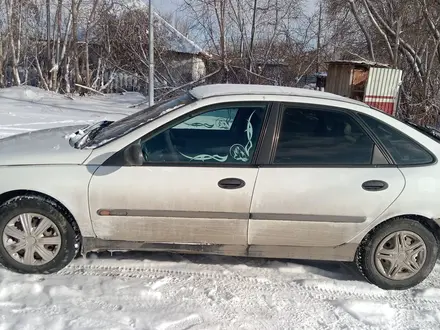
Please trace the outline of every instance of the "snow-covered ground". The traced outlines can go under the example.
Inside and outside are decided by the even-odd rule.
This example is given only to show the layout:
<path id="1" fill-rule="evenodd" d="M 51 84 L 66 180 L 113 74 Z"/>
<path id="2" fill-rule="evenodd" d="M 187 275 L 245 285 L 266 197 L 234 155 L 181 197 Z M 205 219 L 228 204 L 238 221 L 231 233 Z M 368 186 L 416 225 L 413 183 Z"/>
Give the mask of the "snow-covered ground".
<path id="1" fill-rule="evenodd" d="M 113 120 L 121 118 L 126 115 L 139 110 L 129 107 L 146 99 L 140 94 L 136 93 L 116 94 L 105 96 L 100 96 L 84 97 L 76 96 L 71 99 L 59 94 L 46 92 L 34 87 L 11 87 L 13 88 L 0 89 L 0 138 L 16 134 L 28 132 L 34 130 L 60 126 L 69 126 L 77 124 L 83 124 L 87 125 L 92 122 L 105 119 Z"/>
<path id="2" fill-rule="evenodd" d="M 87 259 L 80 258 L 57 274 L 45 276 L 24 276 L 0 269 L 0 329 L 46 329 L 89 329 L 110 330 L 123 329 L 162 330 L 207 329 L 318 329 L 440 329 L 440 262 L 429 278 L 417 288 L 401 292 L 386 292 L 366 283 L 351 264 L 345 263 L 276 260 L 131 252 L 113 254 L 105 253 L 89 255 Z M 0 89 L 0 138 L 37 129 L 108 119 L 117 119 L 134 110 L 127 105 L 141 101 L 142 97 L 137 94 L 102 96 L 69 99 L 30 88 Z"/>

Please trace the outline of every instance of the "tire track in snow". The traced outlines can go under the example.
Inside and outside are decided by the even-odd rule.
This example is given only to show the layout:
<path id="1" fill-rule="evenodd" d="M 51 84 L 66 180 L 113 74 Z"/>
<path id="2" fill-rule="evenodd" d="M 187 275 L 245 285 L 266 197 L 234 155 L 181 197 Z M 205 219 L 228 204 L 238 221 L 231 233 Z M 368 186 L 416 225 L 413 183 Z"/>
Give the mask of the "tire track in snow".
<path id="1" fill-rule="evenodd" d="M 253 276 L 246 276 L 238 274 L 225 274 L 218 272 L 197 271 L 178 269 L 166 269 L 146 267 L 106 266 L 96 265 L 69 265 L 57 274 L 67 276 L 77 275 L 90 276 L 100 276 L 124 278 L 146 278 L 154 280 L 159 280 L 165 275 L 173 277 L 181 277 L 183 281 L 189 277 L 193 277 L 214 279 L 227 282 L 238 282 L 242 284 L 246 284 L 253 290 L 268 292 L 274 292 L 284 288 L 303 296 L 311 293 L 315 298 L 330 301 L 348 299 L 352 299 L 373 301 L 391 304 L 394 307 L 416 310 L 429 309 L 438 309 L 440 302 L 440 297 L 429 297 L 417 296 L 418 289 L 413 289 L 405 291 L 385 291 L 367 283 L 358 282 L 354 282 L 331 280 L 324 281 L 320 280 L 292 280 L 287 277 L 278 276 L 268 279 L 264 279 Z M 362 288 L 358 289 L 360 283 Z"/>

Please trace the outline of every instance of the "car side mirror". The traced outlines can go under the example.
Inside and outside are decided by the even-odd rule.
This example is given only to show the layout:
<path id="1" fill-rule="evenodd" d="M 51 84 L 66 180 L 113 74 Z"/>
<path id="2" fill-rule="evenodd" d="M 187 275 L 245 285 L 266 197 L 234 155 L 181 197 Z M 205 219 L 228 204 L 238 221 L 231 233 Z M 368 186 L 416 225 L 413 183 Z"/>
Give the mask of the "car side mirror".
<path id="1" fill-rule="evenodd" d="M 141 146 L 140 141 L 137 141 L 129 146 L 124 152 L 124 158 L 128 165 L 135 166 L 139 166 L 143 165 L 144 161 L 144 159 Z"/>

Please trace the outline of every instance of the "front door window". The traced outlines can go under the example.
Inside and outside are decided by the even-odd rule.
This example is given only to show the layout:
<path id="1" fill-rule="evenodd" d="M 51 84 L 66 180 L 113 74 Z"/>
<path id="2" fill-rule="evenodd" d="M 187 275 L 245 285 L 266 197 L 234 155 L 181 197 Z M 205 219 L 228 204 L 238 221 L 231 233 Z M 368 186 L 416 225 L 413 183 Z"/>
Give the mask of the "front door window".
<path id="1" fill-rule="evenodd" d="M 267 106 L 266 104 L 244 104 L 236 106 L 227 106 L 206 111 L 193 117 L 187 117 L 180 122 L 150 138 L 143 142 L 142 147 L 146 164 L 151 163 L 178 163 L 182 162 L 201 163 L 244 164 L 250 164 L 252 160 L 263 124 Z"/>

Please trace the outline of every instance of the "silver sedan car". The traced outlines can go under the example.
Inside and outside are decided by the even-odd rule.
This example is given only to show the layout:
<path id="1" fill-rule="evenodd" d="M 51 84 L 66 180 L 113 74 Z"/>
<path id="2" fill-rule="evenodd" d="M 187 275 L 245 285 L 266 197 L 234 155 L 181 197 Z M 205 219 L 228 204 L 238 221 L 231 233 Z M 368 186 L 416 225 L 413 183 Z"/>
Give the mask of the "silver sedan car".
<path id="1" fill-rule="evenodd" d="M 328 93 L 283 87 L 250 85 L 208 85 L 195 88 L 183 95 L 163 102 L 114 122 L 105 121 L 86 127 L 68 127 L 37 131 L 0 140 L 0 263 L 10 270 L 22 273 L 53 273 L 66 266 L 78 255 L 101 250 L 154 250 L 255 257 L 353 261 L 368 281 L 384 289 L 405 289 L 415 286 L 427 277 L 436 263 L 440 236 L 440 166 L 437 159 L 440 154 L 439 132 L 434 129 L 398 120 L 362 103 Z"/>

